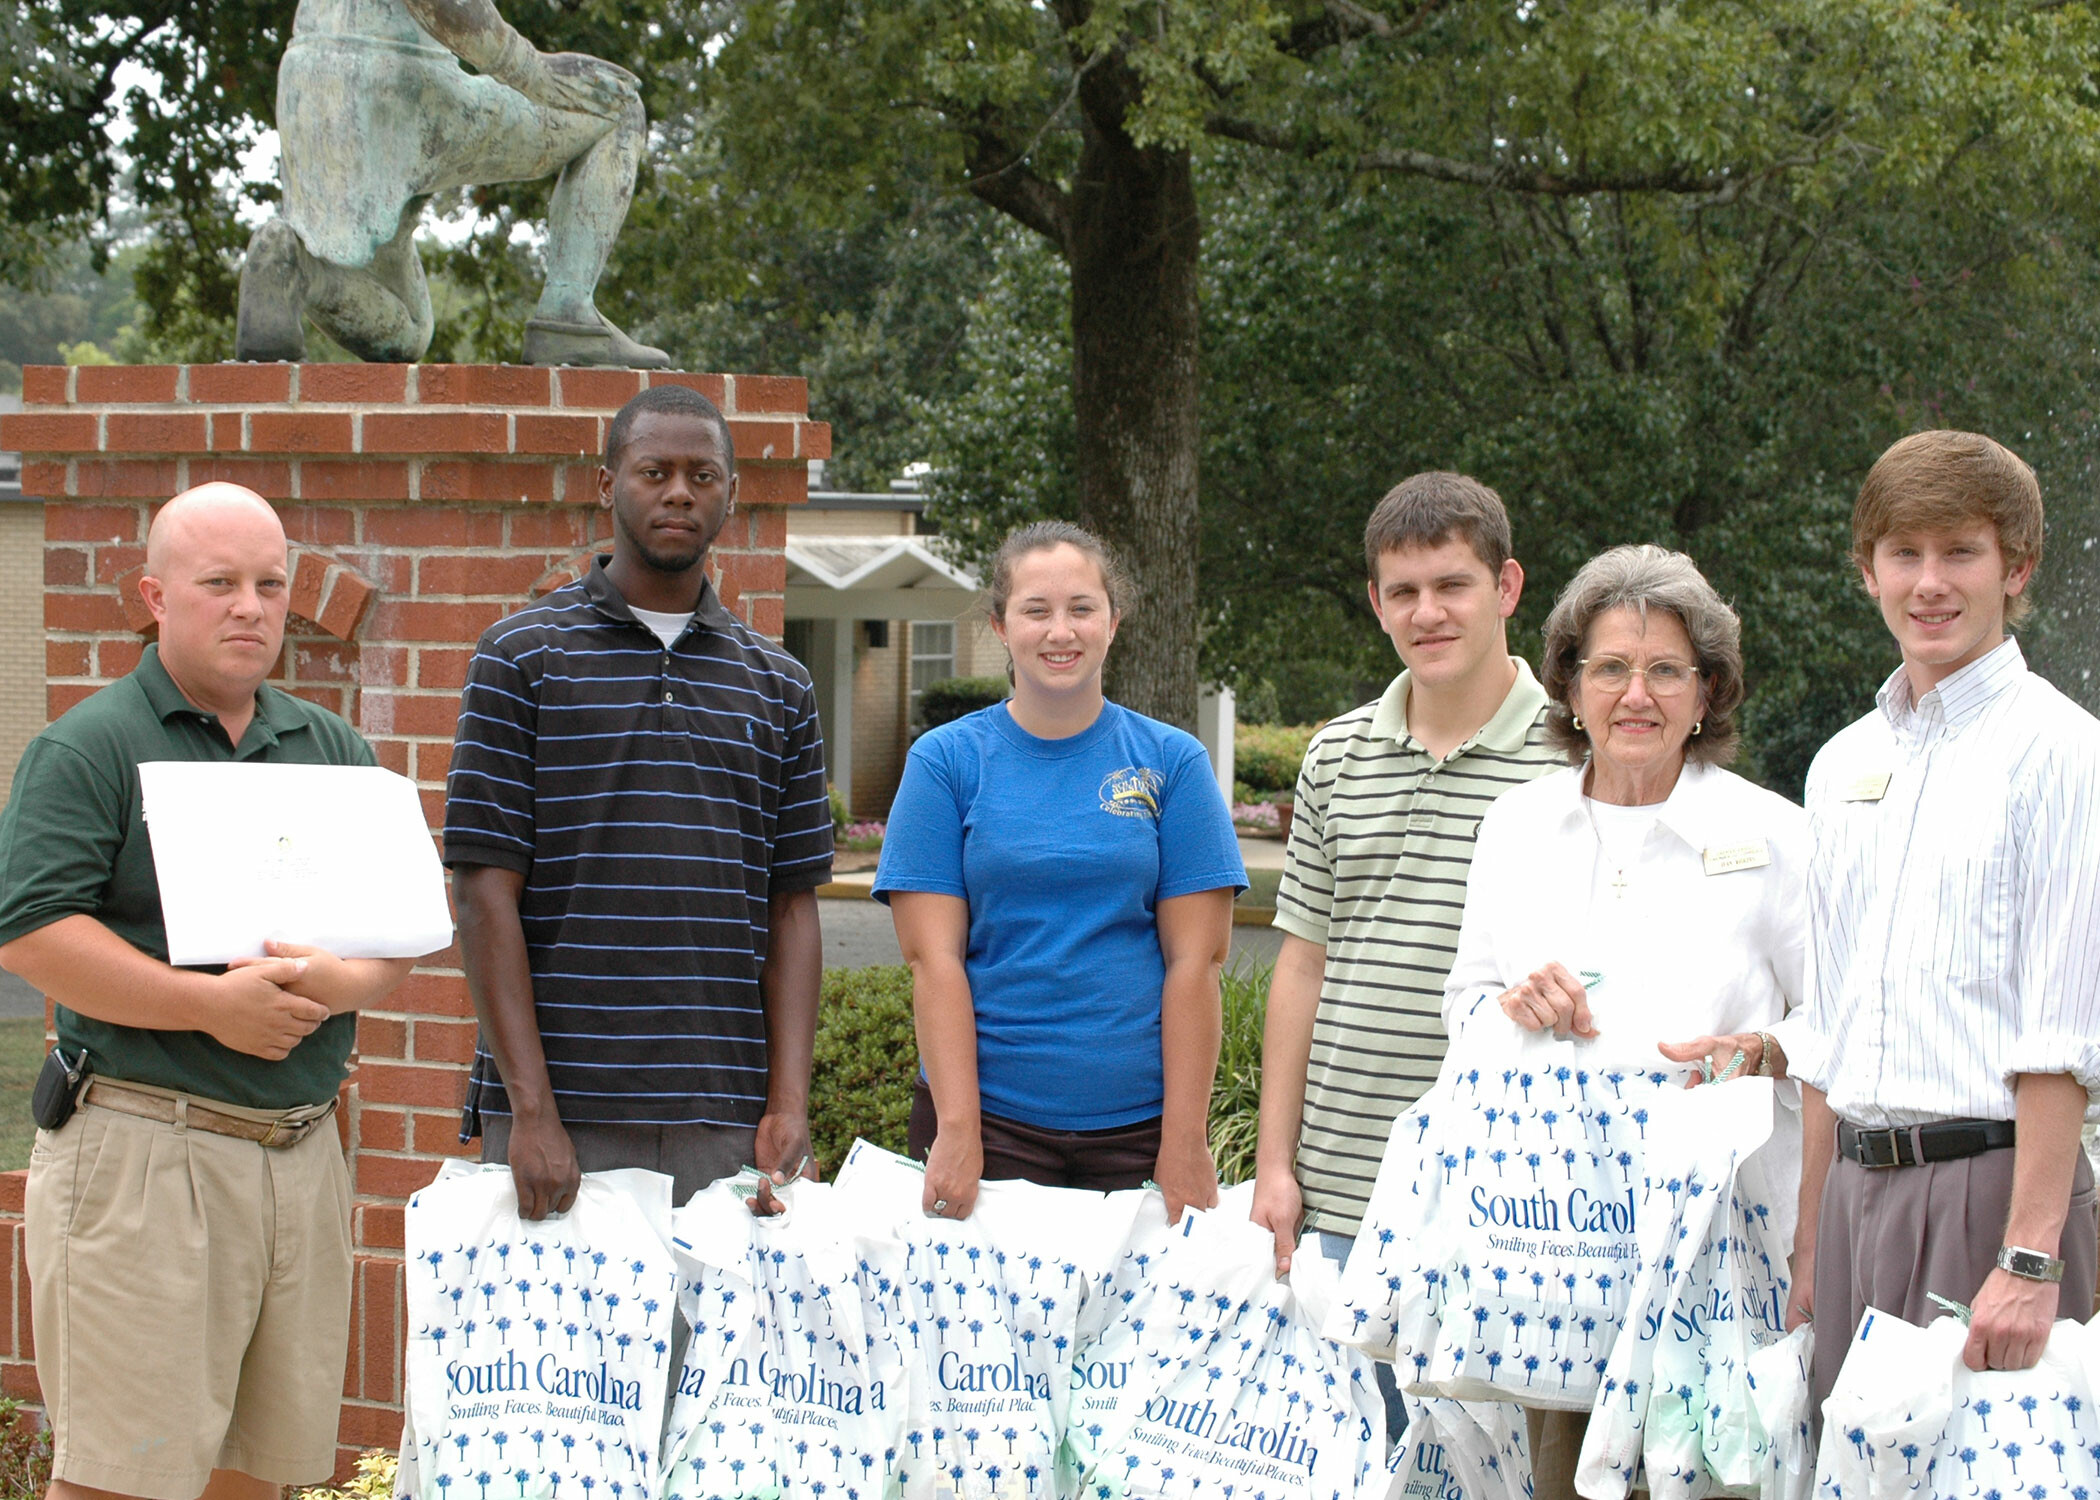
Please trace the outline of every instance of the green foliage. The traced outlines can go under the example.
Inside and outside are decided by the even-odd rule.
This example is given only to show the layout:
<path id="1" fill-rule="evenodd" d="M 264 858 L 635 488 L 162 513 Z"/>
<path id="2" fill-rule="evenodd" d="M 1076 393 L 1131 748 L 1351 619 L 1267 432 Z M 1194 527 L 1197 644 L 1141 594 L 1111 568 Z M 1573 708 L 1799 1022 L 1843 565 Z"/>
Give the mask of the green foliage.
<path id="1" fill-rule="evenodd" d="M 0 1171 L 20 1170 L 28 1165 L 36 1130 L 30 1111 L 35 1082 L 46 1053 L 43 1017 L 35 1016 L 0 1018 Z"/>
<path id="2" fill-rule="evenodd" d="M 770 184 L 741 185 L 727 178 L 708 150 L 696 145 L 658 165 L 654 191 L 638 199 L 616 250 L 608 281 L 614 305 L 635 304 L 630 326 L 695 368 L 800 372 L 809 378 L 811 409 L 833 424 L 836 446 L 825 477 L 832 487 L 881 493 L 906 465 L 928 458 L 922 406 L 963 390 L 971 375 L 959 356 L 972 306 L 989 273 L 992 246 L 981 211 L 926 186 L 900 201 L 857 205 L 865 216 L 839 228 L 826 223 L 827 214 L 786 227 L 774 222 L 778 196 Z"/>
<path id="3" fill-rule="evenodd" d="M 926 728 L 933 728 L 1005 700 L 1009 693 L 1009 684 L 1003 676 L 942 678 L 927 685 L 920 694 L 919 715 Z"/>
<path id="4" fill-rule="evenodd" d="M 918 1055 L 912 1023 L 910 970 L 901 966 L 825 970 L 812 1080 L 811 1127 L 816 1154 L 827 1173 L 837 1170 L 856 1136 L 898 1153 L 904 1152 Z M 1237 968 L 1226 973 L 1223 983 L 1224 1025 L 1217 1078 L 1211 1101 L 1209 1135 L 1221 1182 L 1228 1185 L 1252 1174 L 1258 1111 L 1262 1033 L 1268 977 L 1266 969 Z"/>
<path id="5" fill-rule="evenodd" d="M 1234 727 L 1234 763 L 1236 779 L 1258 792 L 1275 793 L 1293 791 L 1311 738 L 1318 725 L 1241 724 Z"/>
<path id="6" fill-rule="evenodd" d="M 894 1152 L 906 1151 L 912 1088 L 918 1067 L 908 967 L 877 966 L 857 969 L 827 969 L 823 975 L 818 1028 L 813 1057 L 810 1120 L 814 1150 L 826 1174 L 837 1171 L 857 1135 Z"/>
<path id="7" fill-rule="evenodd" d="M 0 1500 L 43 1500 L 51 1479 L 51 1440 L 49 1432 L 41 1427 L 34 1413 L 15 1397 L 0 1397 Z"/>
<path id="8" fill-rule="evenodd" d="M 0 388 L 18 390 L 22 365 L 70 363 L 66 350 L 94 349 L 118 362 L 136 362 L 144 356 L 144 342 L 136 327 L 141 314 L 132 290 L 132 271 L 142 252 L 135 247 L 119 253 L 97 271 L 89 245 L 79 240 L 50 248 L 39 290 L 0 295 Z"/>
<path id="9" fill-rule="evenodd" d="M 1238 966 L 1228 970 L 1222 980 L 1223 1025 L 1218 1068 L 1211 1096 L 1208 1133 L 1210 1146 L 1221 1185 L 1229 1186 L 1253 1176 L 1257 1144 L 1263 1033 L 1270 970 L 1265 967 Z"/>
<path id="10" fill-rule="evenodd" d="M 1281 720 L 1319 719 L 1375 694 L 1397 665 L 1369 618 L 1354 558 L 1363 514 L 1391 482 L 1422 467 L 1476 472 L 1508 499 L 1529 581 L 1511 639 L 1527 651 L 1556 589 L 1601 546 L 1648 539 L 1688 549 L 1744 614 L 1751 683 L 1744 769 L 1784 790 L 1891 664 L 1884 634 L 1840 562 L 1852 489 L 1886 442 L 1921 425 L 1971 425 L 2004 437 L 2038 468 L 2052 515 L 2030 655 L 2085 702 L 2100 702 L 2095 420 L 2100 114 L 2091 87 L 2100 36 L 2097 0 L 1776 0 L 1764 5 L 1459 6 L 1211 0 L 673 5 L 664 0 L 522 0 L 509 13 L 536 45 L 613 57 L 644 76 L 653 146 L 600 296 L 607 312 L 693 366 L 801 370 L 840 438 L 833 478 L 873 489 L 914 458 L 937 463 L 928 517 L 972 560 L 1019 520 L 1079 512 L 1070 325 L 1072 195 L 1085 127 L 1195 160 L 1203 230 L 1200 671 Z M 272 118 L 271 84 L 293 0 L 221 0 L 210 6 L 30 0 L 0 18 L 0 279 L 62 289 L 83 233 L 122 239 L 109 215 L 123 167 L 105 129 L 122 114 L 144 242 L 132 255 L 143 309 L 105 328 L 83 317 L 36 334 L 43 348 L 87 342 L 114 358 L 223 355 L 240 243 L 233 198 L 269 201 L 270 185 L 240 181 L 239 152 Z M 508 357 L 537 279 L 536 253 L 514 233 L 544 213 L 545 183 L 479 189 L 439 203 L 479 215 L 464 245 L 432 252 L 440 358 Z M 158 83 L 117 101 L 120 64 Z"/>
<path id="11" fill-rule="evenodd" d="M 218 252 L 238 238 L 222 183 L 240 178 L 239 156 L 271 118 L 276 60 L 288 35 L 296 0 L 221 0 L 211 5 L 170 7 L 156 0 L 119 0 L 114 5 L 77 0 L 26 0 L 0 20 L 0 220 L 0 283 L 33 284 L 51 270 L 69 243 L 104 224 L 119 187 L 160 231 L 140 275 L 163 291 L 183 284 L 178 300 L 205 307 L 232 296 L 232 271 Z M 152 81 L 119 100 L 120 74 Z M 121 157 L 110 132 L 121 125 Z"/>
<path id="12" fill-rule="evenodd" d="M 1235 779 L 1257 794 L 1265 795 L 1291 791 L 1295 785 L 1299 763 L 1266 748 L 1257 746 L 1239 747 L 1236 734 L 1234 761 Z"/>
<path id="13" fill-rule="evenodd" d="M 1892 661 L 1885 633 L 1844 560 L 1853 491 L 1880 449 L 1916 426 L 1961 425 L 1998 433 L 2038 467 L 2049 502 L 2052 540 L 2029 650 L 2066 690 L 2100 703 L 2095 532 L 2100 430 L 2085 394 L 2100 376 L 2100 258 L 2068 209 L 2029 204 L 2018 217 L 1924 194 L 1890 193 L 1820 207 L 1761 192 L 1723 206 L 1610 200 L 1563 209 L 1407 182 L 1353 184 L 1266 158 L 1207 166 L 1202 587 L 1205 674 L 1243 688 L 1249 717 L 1322 718 L 1376 696 L 1400 665 L 1366 608 L 1359 560 L 1364 515 L 1389 485 L 1417 469 L 1456 468 L 1488 480 L 1508 501 L 1528 583 L 1509 640 L 1529 656 L 1555 593 L 1586 558 L 1621 541 L 1656 541 L 1688 550 L 1741 613 L 1751 686 L 1741 770 L 1796 795 L 1813 750 L 1866 706 Z M 973 515 L 995 536 L 1024 510 L 1068 515 L 1069 449 L 1036 436 L 1071 418 L 1057 366 L 1069 353 L 1051 255 L 1017 239 L 972 315 L 970 389 L 934 412 L 936 433 L 951 434 L 930 512 L 950 535 L 968 536 Z M 1291 783 L 1241 752 L 1241 778 Z M 1025 273 L 1045 290 L 1031 299 L 1009 292 Z"/>

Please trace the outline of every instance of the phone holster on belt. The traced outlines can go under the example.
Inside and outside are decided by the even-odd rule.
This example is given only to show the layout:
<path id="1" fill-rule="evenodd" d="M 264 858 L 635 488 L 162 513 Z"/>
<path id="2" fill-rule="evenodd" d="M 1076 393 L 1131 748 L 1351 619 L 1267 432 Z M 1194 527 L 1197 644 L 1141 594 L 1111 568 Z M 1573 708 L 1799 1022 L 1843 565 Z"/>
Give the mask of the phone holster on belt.
<path id="1" fill-rule="evenodd" d="M 90 1077 L 87 1052 L 84 1048 L 69 1062 L 61 1047 L 55 1046 L 47 1055 L 35 1082 L 32 1101 L 32 1115 L 37 1126 L 49 1130 L 57 1130 L 69 1120 Z"/>

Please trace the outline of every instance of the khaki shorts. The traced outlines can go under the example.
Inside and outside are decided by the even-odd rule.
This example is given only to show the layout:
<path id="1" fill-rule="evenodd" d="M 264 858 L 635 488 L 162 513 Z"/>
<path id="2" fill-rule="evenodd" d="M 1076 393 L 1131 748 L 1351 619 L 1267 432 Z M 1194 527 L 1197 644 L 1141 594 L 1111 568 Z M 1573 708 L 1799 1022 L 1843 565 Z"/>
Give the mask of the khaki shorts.
<path id="1" fill-rule="evenodd" d="M 27 1185 L 26 1242 L 38 1374 L 53 1429 L 53 1478 L 156 1500 L 195 1500 L 217 1467 L 278 1483 L 323 1483 L 333 1472 L 347 1347 L 352 1265 L 348 1171 L 332 1121 L 285 1150 L 89 1105 L 57 1131 L 38 1131 Z"/>

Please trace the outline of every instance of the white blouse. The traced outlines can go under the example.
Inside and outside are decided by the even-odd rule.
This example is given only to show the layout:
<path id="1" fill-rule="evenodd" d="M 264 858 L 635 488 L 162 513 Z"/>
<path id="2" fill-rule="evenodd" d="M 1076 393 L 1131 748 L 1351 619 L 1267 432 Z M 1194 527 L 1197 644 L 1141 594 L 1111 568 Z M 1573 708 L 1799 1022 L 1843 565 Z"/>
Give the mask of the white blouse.
<path id="1" fill-rule="evenodd" d="M 1617 839 L 1611 849 L 1582 793 L 1582 768 L 1569 768 L 1512 789 L 1494 803 L 1480 824 L 1455 962 L 1447 980 L 1443 1007 L 1446 1029 L 1455 1035 L 1479 1008 L 1554 959 L 1584 980 L 1597 1029 L 1654 1043 L 1768 1028 L 1803 998 L 1808 923 L 1806 910 L 1807 824 L 1802 808 L 1725 770 L 1687 763 L 1668 799 L 1649 810 L 1654 820 L 1631 863 L 1621 865 Z M 1624 810 L 1599 807 L 1607 820 Z"/>
<path id="2" fill-rule="evenodd" d="M 1555 959 L 1586 984 L 1600 1058 L 1677 1069 L 1654 1050 L 1657 1043 L 1768 1029 L 1806 996 L 1808 827 L 1802 808 L 1725 770 L 1688 762 L 1668 799 L 1650 809 L 1654 822 L 1625 865 L 1624 809 L 1592 808 L 1582 794 L 1583 767 L 1571 768 L 1511 789 L 1493 804 L 1480 824 L 1458 946 L 1442 1002 L 1446 1029 L 1455 1039 L 1476 1015 L 1501 1016 L 1497 996 Z M 1790 1248 L 1800 1159 L 1799 1085 L 1782 1080 L 1776 1094 L 1784 1108 L 1765 1156 L 1784 1222 L 1773 1226 Z"/>

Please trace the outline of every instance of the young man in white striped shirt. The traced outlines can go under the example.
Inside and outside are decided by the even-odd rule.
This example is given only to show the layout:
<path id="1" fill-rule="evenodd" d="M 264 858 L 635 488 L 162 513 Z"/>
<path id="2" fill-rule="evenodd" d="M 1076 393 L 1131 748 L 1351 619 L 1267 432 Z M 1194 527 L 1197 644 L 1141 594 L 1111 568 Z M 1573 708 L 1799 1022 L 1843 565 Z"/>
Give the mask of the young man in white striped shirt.
<path id="1" fill-rule="evenodd" d="M 1814 1315 L 1816 1410 L 1829 1392 L 1863 1311 L 1870 1306 L 1922 1323 L 1937 1315 L 1933 1295 L 1972 1307 L 1965 1359 L 1971 1368 L 2026 1369 L 2038 1361 L 2054 1318 L 2091 1316 L 2095 1282 L 2095 1191 L 2079 1136 L 2100 1079 L 2100 724 L 2031 671 L 2006 628 L 2021 617 L 2042 541 L 2041 493 L 2029 467 L 1997 443 L 1975 434 L 1925 431 L 1893 445 L 1866 477 L 1854 514 L 1854 559 L 1903 656 L 1872 711 L 1820 751 L 1807 782 L 1814 981 L 1808 1003 L 1774 1029 L 1804 1094 L 1804 1165 L 1790 1324 Z M 1752 1065 L 1762 1061 L 1759 1039 L 1743 1038 Z"/>

